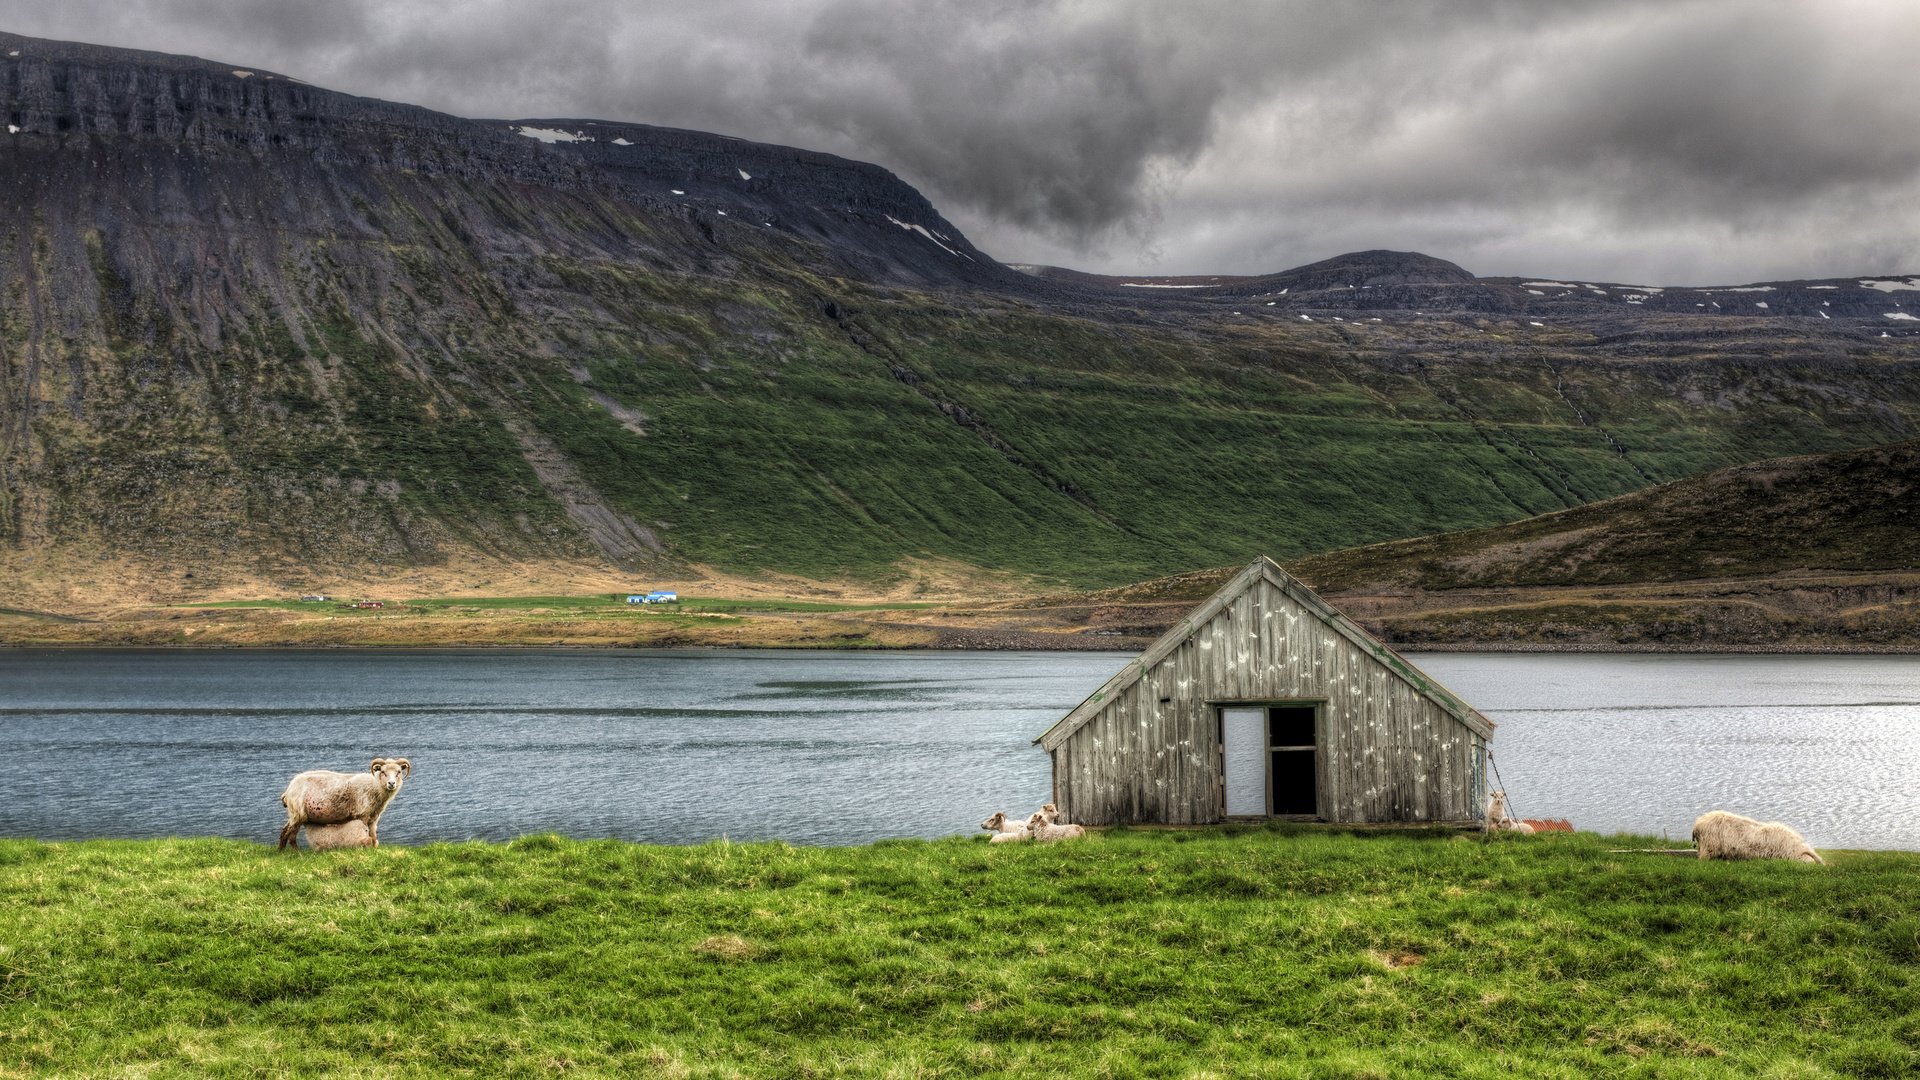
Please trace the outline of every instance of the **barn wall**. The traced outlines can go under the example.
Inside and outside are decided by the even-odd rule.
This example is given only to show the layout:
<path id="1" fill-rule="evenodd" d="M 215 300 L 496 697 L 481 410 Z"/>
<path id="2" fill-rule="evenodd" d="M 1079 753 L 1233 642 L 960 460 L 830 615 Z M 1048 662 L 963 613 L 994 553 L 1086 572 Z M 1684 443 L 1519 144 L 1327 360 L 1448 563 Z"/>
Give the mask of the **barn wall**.
<path id="1" fill-rule="evenodd" d="M 1476 817 L 1475 763 L 1480 737 L 1373 657 L 1263 577 L 1103 707 L 1055 750 L 1056 798 L 1070 821 L 1088 824 L 1159 823 L 1197 824 L 1220 819 L 1220 750 L 1215 705 L 1228 701 L 1323 700 L 1319 754 L 1321 815 L 1342 822 L 1457 821 Z"/>

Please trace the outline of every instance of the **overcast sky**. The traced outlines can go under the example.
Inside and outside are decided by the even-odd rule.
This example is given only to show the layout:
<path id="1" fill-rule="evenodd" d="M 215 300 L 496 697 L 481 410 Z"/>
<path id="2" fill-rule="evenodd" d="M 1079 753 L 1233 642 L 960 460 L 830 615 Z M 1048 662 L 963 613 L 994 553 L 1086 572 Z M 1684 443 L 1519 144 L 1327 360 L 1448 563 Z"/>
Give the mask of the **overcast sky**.
<path id="1" fill-rule="evenodd" d="M 1106 272 L 1254 274 L 1372 247 L 1420 250 L 1485 274 L 1538 274 L 1656 285 L 1920 271 L 1920 4 L 1912 0 L 1449 0 L 1445 2 L 1166 0 L 0 0 L 0 27 L 12 32 L 182 53 L 275 70 L 326 86 L 471 116 L 600 118 L 667 124 L 819 149 L 884 164 L 921 189 L 982 248 L 1004 261 L 1047 262 Z"/>

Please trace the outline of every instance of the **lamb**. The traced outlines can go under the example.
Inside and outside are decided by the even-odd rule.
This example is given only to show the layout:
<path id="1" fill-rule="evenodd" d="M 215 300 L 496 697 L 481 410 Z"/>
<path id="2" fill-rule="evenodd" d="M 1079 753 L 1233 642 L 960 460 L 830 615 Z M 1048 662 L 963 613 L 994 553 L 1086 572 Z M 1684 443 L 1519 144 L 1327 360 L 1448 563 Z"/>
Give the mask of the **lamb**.
<path id="1" fill-rule="evenodd" d="M 1046 810 L 1032 814 L 1027 823 L 1028 830 L 1036 841 L 1054 841 L 1080 838 L 1085 835 L 1085 827 L 1075 824 L 1058 825 L 1049 820 Z"/>
<path id="2" fill-rule="evenodd" d="M 1487 827 L 1492 830 L 1503 831 L 1511 831 L 1524 835 L 1531 835 L 1535 830 L 1533 826 L 1512 816 L 1508 810 L 1505 790 L 1494 790 L 1490 795 L 1487 813 Z"/>
<path id="3" fill-rule="evenodd" d="M 326 850 L 340 848 L 377 847 L 371 829 L 360 819 L 352 819 L 341 824 L 325 825 L 308 823 L 304 827 L 309 846 L 315 850 Z"/>
<path id="4" fill-rule="evenodd" d="M 1763 822 L 1715 809 L 1703 815 L 1693 824 L 1692 835 L 1700 859 L 1781 859 L 1825 864 L 1825 860 L 1792 828 L 1780 822 Z"/>
<path id="5" fill-rule="evenodd" d="M 296 838 L 300 827 L 341 825 L 353 820 L 365 824 L 370 842 L 367 846 L 378 846 L 377 826 L 380 817 L 411 771 L 411 762 L 404 758 L 375 758 L 368 773 L 349 774 L 325 770 L 316 770 L 299 773 L 291 779 L 279 800 L 287 811 L 287 821 L 280 832 L 278 849 L 283 850 L 292 845 L 297 849 Z"/>

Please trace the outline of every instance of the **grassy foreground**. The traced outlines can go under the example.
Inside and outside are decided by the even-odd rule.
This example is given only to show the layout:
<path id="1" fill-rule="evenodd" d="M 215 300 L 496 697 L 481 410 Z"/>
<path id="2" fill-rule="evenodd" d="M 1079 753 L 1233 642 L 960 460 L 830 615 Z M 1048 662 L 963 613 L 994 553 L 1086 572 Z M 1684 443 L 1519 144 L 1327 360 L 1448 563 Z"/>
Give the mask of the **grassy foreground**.
<path id="1" fill-rule="evenodd" d="M 1920 856 L 1842 853 L 1826 868 L 1609 854 L 1617 839 L 1344 833 L 1278 828 L 1246 832 L 1114 833 L 1063 846 L 990 846 L 972 839 L 828 849 L 718 843 L 687 849 L 552 838 L 287 857 L 239 841 L 0 842 L 0 1075 L 346 1075 L 977 1076 L 1838 1075 L 1911 1075 L 1920 1061 L 1920 920 L 1910 901 Z"/>

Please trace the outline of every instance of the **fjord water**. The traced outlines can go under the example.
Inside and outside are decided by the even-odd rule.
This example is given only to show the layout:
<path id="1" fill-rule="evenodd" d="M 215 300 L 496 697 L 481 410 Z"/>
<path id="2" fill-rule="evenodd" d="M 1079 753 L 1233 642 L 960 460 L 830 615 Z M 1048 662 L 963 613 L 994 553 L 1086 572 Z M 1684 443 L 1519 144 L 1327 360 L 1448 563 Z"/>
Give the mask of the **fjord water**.
<path id="1" fill-rule="evenodd" d="M 509 838 L 539 831 L 676 843 L 727 837 L 828 844 L 970 832 L 991 810 L 1028 811 L 1049 797 L 1050 765 L 1031 740 L 1126 662 L 1124 654 L 768 651 L 372 652 L 0 651 L 0 835 L 56 839 L 210 834 L 271 841 L 283 816 L 276 797 L 290 774 L 305 768 L 365 769 L 372 756 L 408 756 L 416 771 L 381 824 L 384 842 Z M 1580 828 L 1686 836 L 1692 817 L 1714 806 L 1794 822 L 1817 845 L 1920 849 L 1914 778 L 1920 775 L 1920 658 L 1423 654 L 1412 659 L 1497 721 L 1496 763 L 1519 814 L 1570 817 Z"/>

